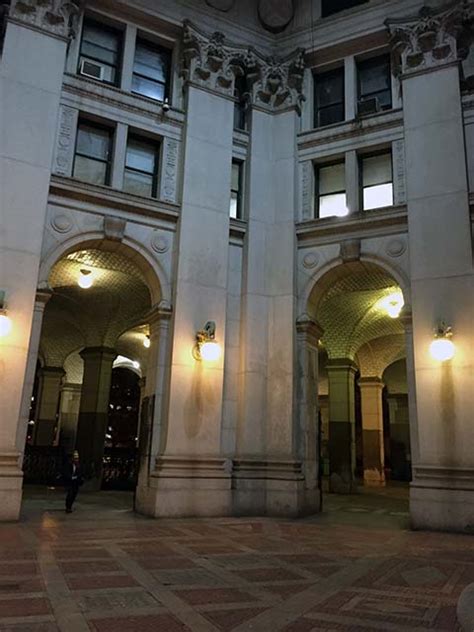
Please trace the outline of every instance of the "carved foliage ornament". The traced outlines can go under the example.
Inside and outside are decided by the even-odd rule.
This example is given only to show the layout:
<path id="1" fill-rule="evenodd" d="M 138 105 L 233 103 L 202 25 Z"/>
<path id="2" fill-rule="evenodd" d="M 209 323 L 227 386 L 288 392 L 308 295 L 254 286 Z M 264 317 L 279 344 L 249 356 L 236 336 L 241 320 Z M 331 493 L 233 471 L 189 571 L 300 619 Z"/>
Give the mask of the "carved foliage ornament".
<path id="1" fill-rule="evenodd" d="M 209 37 L 189 22 L 185 22 L 182 49 L 182 66 L 181 73 L 184 79 L 228 95 L 233 96 L 236 76 L 245 77 L 246 90 L 245 99 L 266 109 L 277 110 L 294 106 L 299 110 L 301 102 L 304 98 L 302 94 L 304 63 L 303 49 L 299 49 L 290 55 L 281 59 L 265 57 L 253 48 L 228 44 L 223 34 L 217 31 Z"/>
<path id="2" fill-rule="evenodd" d="M 390 42 L 395 62 L 394 66 L 396 74 L 408 74 L 454 62 L 467 55 L 472 39 L 472 28 L 474 21 L 474 6 L 471 0 L 458 0 L 438 10 L 423 6 L 418 15 L 410 18 L 387 20 L 386 25 L 390 33 Z"/>
<path id="3" fill-rule="evenodd" d="M 75 35 L 75 31 L 77 24 L 77 20 L 82 4 L 82 0 L 12 0 L 9 12 L 10 17 L 63 37 L 70 37 Z"/>

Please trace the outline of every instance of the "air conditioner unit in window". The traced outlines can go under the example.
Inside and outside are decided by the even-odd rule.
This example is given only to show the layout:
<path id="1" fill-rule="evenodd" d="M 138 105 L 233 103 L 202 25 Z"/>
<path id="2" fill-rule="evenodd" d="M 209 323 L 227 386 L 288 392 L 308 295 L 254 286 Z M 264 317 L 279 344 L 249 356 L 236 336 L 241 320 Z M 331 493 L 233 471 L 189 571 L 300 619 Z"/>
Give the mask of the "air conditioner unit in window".
<path id="1" fill-rule="evenodd" d="M 99 80 L 103 80 L 104 72 L 104 67 L 99 63 L 83 59 L 82 58 L 79 71 L 81 75 L 95 79 Z"/>
<path id="2" fill-rule="evenodd" d="M 378 97 L 372 97 L 374 98 L 364 99 L 358 102 L 358 116 L 365 116 L 373 114 L 381 111 L 380 103 Z"/>

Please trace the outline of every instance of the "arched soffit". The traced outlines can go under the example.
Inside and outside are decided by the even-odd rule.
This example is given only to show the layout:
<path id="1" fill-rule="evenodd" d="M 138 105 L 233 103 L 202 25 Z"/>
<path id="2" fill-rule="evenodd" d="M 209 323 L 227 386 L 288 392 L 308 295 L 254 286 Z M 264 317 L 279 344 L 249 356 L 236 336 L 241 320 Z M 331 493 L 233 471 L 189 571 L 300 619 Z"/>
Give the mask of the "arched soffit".
<path id="1" fill-rule="evenodd" d="M 355 355 L 360 371 L 362 377 L 381 377 L 386 367 L 405 355 L 405 339 L 403 334 L 391 334 L 374 338 L 360 347 L 357 351 Z"/>
<path id="2" fill-rule="evenodd" d="M 324 331 L 322 342 L 330 358 L 346 358 L 355 359 L 356 353 L 363 345 L 374 339 L 386 336 L 403 335 L 404 331 L 399 319 L 390 318 L 380 304 L 381 299 L 402 289 L 394 277 L 376 263 L 365 261 L 354 261 L 333 267 L 315 284 L 309 298 L 310 312 Z"/>
<path id="3" fill-rule="evenodd" d="M 39 286 L 46 285 L 53 267 L 62 259 L 75 252 L 85 250 L 92 250 L 119 255 L 133 263 L 140 272 L 142 278 L 147 286 L 151 296 L 152 305 L 158 304 L 163 299 L 171 303 L 171 289 L 169 281 L 161 265 L 152 254 L 141 245 L 126 237 L 120 242 L 104 239 L 103 233 L 90 233 L 85 235 L 77 235 L 57 245 L 46 253 L 40 264 L 39 281 Z"/>
<path id="4" fill-rule="evenodd" d="M 65 360 L 63 367 L 66 374 L 65 377 L 65 382 L 69 383 L 82 384 L 83 378 L 83 361 L 80 355 L 81 348 L 78 348 L 69 354 Z"/>
<path id="5" fill-rule="evenodd" d="M 391 394 L 408 394 L 406 358 L 402 357 L 395 360 L 385 368 L 382 377 L 384 383 L 387 387 L 388 392 Z"/>

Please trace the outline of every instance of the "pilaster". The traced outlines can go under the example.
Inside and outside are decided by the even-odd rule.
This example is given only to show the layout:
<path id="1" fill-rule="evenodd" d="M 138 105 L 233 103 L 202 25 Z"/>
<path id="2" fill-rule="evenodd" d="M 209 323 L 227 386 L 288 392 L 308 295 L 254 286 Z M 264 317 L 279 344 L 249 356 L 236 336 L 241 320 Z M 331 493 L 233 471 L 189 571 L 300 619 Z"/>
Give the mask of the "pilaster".
<path id="1" fill-rule="evenodd" d="M 377 377 L 363 377 L 358 380 L 361 393 L 362 424 L 363 436 L 363 453 L 364 485 L 371 486 L 385 486 L 384 459 L 384 445 L 382 400 L 383 382 Z"/>
<path id="2" fill-rule="evenodd" d="M 34 445 L 45 446 L 52 446 L 55 440 L 58 423 L 59 402 L 61 386 L 65 372 L 62 367 L 53 367 L 47 366 L 41 368 L 39 372 L 39 385 L 38 400 L 33 438 Z"/>

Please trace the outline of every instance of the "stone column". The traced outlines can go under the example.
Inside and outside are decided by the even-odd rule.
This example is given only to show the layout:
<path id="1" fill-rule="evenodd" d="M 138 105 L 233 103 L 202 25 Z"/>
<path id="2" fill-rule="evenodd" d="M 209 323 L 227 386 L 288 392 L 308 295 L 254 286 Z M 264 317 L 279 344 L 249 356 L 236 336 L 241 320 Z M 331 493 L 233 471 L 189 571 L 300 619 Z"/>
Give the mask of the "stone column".
<path id="1" fill-rule="evenodd" d="M 55 438 L 58 422 L 59 402 L 62 380 L 65 374 L 63 367 L 50 367 L 46 366 L 41 368 L 39 372 L 39 378 L 38 401 L 36 412 L 35 425 L 33 437 L 33 444 L 40 446 L 52 446 Z"/>
<path id="2" fill-rule="evenodd" d="M 329 390 L 329 455 L 330 477 L 330 491 L 334 493 L 352 493 L 356 491 L 355 469 L 356 463 L 355 434 L 355 378 L 357 367 L 350 359 L 333 359 L 328 362 L 327 366 Z"/>
<path id="3" fill-rule="evenodd" d="M 61 394 L 59 422 L 60 427 L 59 444 L 67 454 L 74 450 L 78 421 L 81 396 L 82 385 L 74 383 L 66 383 L 62 385 Z"/>
<path id="4" fill-rule="evenodd" d="M 69 29 L 69 18 L 78 8 L 75 2 L 47 4 L 38 2 L 23 3 L 18 0 L 11 0 L 0 66 L 0 93 L 7 96 L 3 99 L 0 118 L 0 169 L 2 173 L 0 220 L 0 289 L 5 291 L 8 310 L 13 325 L 11 333 L 1 341 L 0 384 L 0 520 L 13 520 L 18 518 L 21 500 L 22 473 L 19 465 L 20 451 L 17 442 L 22 433 L 17 429 L 22 412 L 23 390 L 33 318 L 36 289 L 52 162 Z"/>
<path id="5" fill-rule="evenodd" d="M 84 370 L 76 438 L 76 448 L 79 452 L 81 461 L 84 468 L 86 478 L 89 479 L 88 489 L 100 489 L 105 436 L 107 426 L 112 372 L 112 366 L 117 354 L 115 350 L 105 347 L 90 347 L 82 350 L 80 354 L 84 362 Z"/>
<path id="6" fill-rule="evenodd" d="M 364 485 L 371 486 L 385 486 L 384 459 L 384 445 L 382 400 L 383 382 L 377 377 L 364 377 L 359 379 L 359 385 L 361 393 L 363 453 Z"/>
<path id="7" fill-rule="evenodd" d="M 418 16 L 388 21 L 394 53 L 398 57 L 403 89 L 408 223 L 413 320 L 414 366 L 419 444 L 410 495 L 411 521 L 416 528 L 467 530 L 474 524 L 474 425 L 472 421 L 474 394 L 472 377 L 474 371 L 472 314 L 474 310 L 472 247 L 463 117 L 460 89 L 459 59 L 472 29 L 472 5 L 460 2 L 435 9 L 424 8 Z M 452 327 L 457 351 L 453 360 L 442 363 L 431 358 L 429 351 L 434 329 L 441 319 Z"/>

